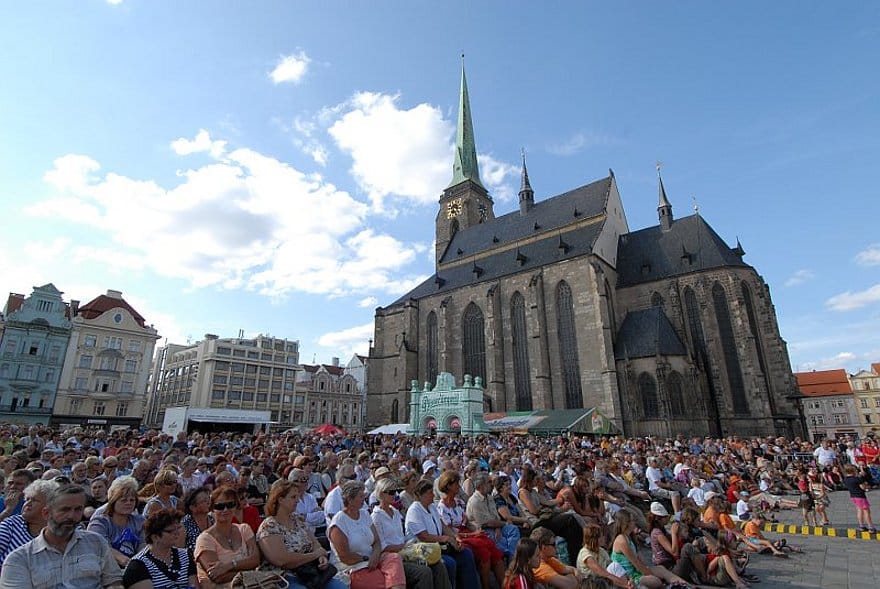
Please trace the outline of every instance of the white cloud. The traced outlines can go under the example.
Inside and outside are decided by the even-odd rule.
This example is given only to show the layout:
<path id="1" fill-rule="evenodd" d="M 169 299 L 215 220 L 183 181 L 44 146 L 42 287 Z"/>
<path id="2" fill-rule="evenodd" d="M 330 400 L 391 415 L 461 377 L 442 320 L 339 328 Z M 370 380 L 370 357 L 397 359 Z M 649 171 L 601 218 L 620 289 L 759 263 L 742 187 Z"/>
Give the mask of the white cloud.
<path id="1" fill-rule="evenodd" d="M 873 266 L 880 265 L 880 244 L 872 244 L 856 255 L 856 261 L 859 265 L 866 266 Z"/>
<path id="2" fill-rule="evenodd" d="M 787 287 L 792 287 L 801 285 L 815 278 L 815 274 L 809 269 L 800 269 L 795 272 L 786 280 L 785 285 Z"/>
<path id="3" fill-rule="evenodd" d="M 880 284 L 877 284 L 865 290 L 854 292 L 847 291 L 829 298 L 826 302 L 826 306 L 831 309 L 837 311 L 849 311 L 861 308 L 880 301 Z"/>
<path id="4" fill-rule="evenodd" d="M 111 5 L 118 5 L 122 4 L 124 0 L 106 0 L 107 3 Z"/>
<path id="5" fill-rule="evenodd" d="M 298 84 L 306 74 L 311 60 L 303 50 L 298 53 L 281 57 L 275 67 L 269 74 L 274 84 L 287 83 L 291 83 Z"/>
<path id="6" fill-rule="evenodd" d="M 370 292 L 400 294 L 424 278 L 403 271 L 424 245 L 408 244 L 366 227 L 368 206 L 314 174 L 306 174 L 281 161 L 246 148 L 225 152 L 207 132 L 200 131 L 194 140 L 178 139 L 175 150 L 205 151 L 214 160 L 198 168 L 181 171 L 178 185 L 166 188 L 150 180 L 138 180 L 112 173 L 98 176 L 99 164 L 86 156 L 70 155 L 59 158 L 45 177 L 57 194 L 25 209 L 28 214 L 61 220 L 87 228 L 111 242 L 110 246 L 87 244 L 72 249 L 74 259 L 114 264 L 118 270 L 151 270 L 163 276 L 186 279 L 194 288 L 212 286 L 228 289 L 248 288 L 278 299 L 293 291 L 337 296 Z"/>
<path id="7" fill-rule="evenodd" d="M 841 352 L 833 356 L 824 358 L 813 361 L 804 362 L 796 367 L 796 371 L 805 372 L 816 370 L 832 370 L 846 368 L 857 359 L 857 355 L 851 352 Z"/>
<path id="8" fill-rule="evenodd" d="M 399 107 L 399 96 L 368 92 L 360 92 L 341 105 L 325 109 L 317 116 L 317 120 L 329 126 L 328 132 L 339 149 L 352 157 L 351 173 L 360 186 L 368 195 L 375 211 L 387 211 L 387 197 L 395 197 L 421 204 L 434 204 L 451 178 L 452 170 L 454 125 L 444 118 L 439 108 L 423 103 L 408 109 Z M 486 154 L 479 156 L 482 179 L 489 189 L 503 199 L 513 193 L 505 183 L 511 174 L 516 175 L 517 169 Z"/>
<path id="9" fill-rule="evenodd" d="M 369 296 L 364 298 L 357 303 L 358 307 L 363 308 L 368 308 L 375 307 L 378 303 L 377 297 L 373 296 Z"/>
<path id="10" fill-rule="evenodd" d="M 373 338 L 374 332 L 374 323 L 371 321 L 365 324 L 345 329 L 335 332 L 326 333 L 319 337 L 318 344 L 323 347 L 329 348 L 342 357 L 349 356 L 355 353 L 366 355 L 369 351 L 369 340 Z"/>
<path id="11" fill-rule="evenodd" d="M 612 145 L 618 143 L 616 139 L 607 135 L 592 133 L 577 132 L 561 142 L 547 145 L 546 150 L 553 155 L 562 156 L 570 156 L 575 154 L 586 148 L 599 145 Z"/>
<path id="12" fill-rule="evenodd" d="M 211 140 L 210 135 L 206 130 L 200 129 L 194 139 L 179 138 L 171 142 L 171 147 L 173 151 L 179 155 L 189 155 L 195 153 L 207 152 L 213 157 L 218 158 L 222 156 L 225 151 L 227 141 Z"/>

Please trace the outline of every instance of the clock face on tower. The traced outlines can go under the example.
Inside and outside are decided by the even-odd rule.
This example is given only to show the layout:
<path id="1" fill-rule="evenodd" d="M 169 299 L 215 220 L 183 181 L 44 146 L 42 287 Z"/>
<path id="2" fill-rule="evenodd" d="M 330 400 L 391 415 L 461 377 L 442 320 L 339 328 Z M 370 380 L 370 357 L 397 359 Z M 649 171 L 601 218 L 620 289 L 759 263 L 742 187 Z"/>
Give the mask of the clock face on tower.
<path id="1" fill-rule="evenodd" d="M 463 204 L 461 199 L 457 198 L 452 200 L 447 203 L 446 208 L 446 213 L 448 218 L 451 219 L 457 216 L 462 212 L 463 208 Z"/>

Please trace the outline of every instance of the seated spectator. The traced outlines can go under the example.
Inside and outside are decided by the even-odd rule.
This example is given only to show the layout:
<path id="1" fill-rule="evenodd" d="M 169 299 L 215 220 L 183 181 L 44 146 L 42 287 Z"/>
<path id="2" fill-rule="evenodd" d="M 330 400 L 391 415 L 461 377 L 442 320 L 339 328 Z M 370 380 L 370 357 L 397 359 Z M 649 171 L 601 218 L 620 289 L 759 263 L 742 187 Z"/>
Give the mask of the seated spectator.
<path id="1" fill-rule="evenodd" d="M 529 520 L 521 514 L 515 494 L 512 487 L 512 481 L 510 477 L 502 475 L 495 479 L 495 487 L 494 500 L 499 516 L 506 522 L 516 526 L 523 530 L 528 530 L 530 526 Z"/>
<path id="2" fill-rule="evenodd" d="M 334 515 L 338 512 L 342 510 L 344 506 L 341 497 L 341 486 L 346 482 L 355 479 L 354 466 L 347 463 L 341 465 L 336 472 L 336 483 L 328 492 L 323 503 L 323 509 L 325 513 L 325 518 L 328 529 Z"/>
<path id="3" fill-rule="evenodd" d="M 194 551 L 197 538 L 200 534 L 213 525 L 215 521 L 211 511 L 211 491 L 206 487 L 200 487 L 190 492 L 185 498 L 183 503 L 184 509 L 184 516 L 182 522 L 186 536 L 186 546 L 189 550 Z"/>
<path id="4" fill-rule="evenodd" d="M 553 501 L 541 497 L 537 484 L 541 479 L 531 467 L 523 470 L 519 483 L 520 487 L 518 497 L 523 515 L 528 518 L 532 529 L 543 527 L 548 529 L 565 540 L 568 550 L 570 563 L 576 562 L 576 556 L 580 550 L 582 542 L 582 528 L 575 517 L 571 514 L 560 512 Z"/>
<path id="5" fill-rule="evenodd" d="M 108 494 L 108 502 L 102 507 L 95 511 L 88 525 L 88 530 L 102 536 L 110 545 L 112 554 L 119 566 L 124 568 L 132 557 L 144 547 L 143 525 L 144 517 L 136 512 L 138 483 L 133 477 L 125 476 L 115 479 L 111 485 Z"/>
<path id="6" fill-rule="evenodd" d="M 20 514 L 24 503 L 24 489 L 37 478 L 32 471 L 25 469 L 15 469 L 7 478 L 5 483 L 3 496 L 0 500 L 0 522 L 11 516 Z"/>
<path id="7" fill-rule="evenodd" d="M 632 536 L 635 530 L 631 515 L 626 511 L 621 511 L 615 516 L 614 533 L 611 558 L 613 562 L 619 565 L 634 584 L 642 586 L 646 589 L 660 589 L 667 584 L 676 582 L 688 585 L 684 580 L 661 566 L 649 566 L 644 563 L 639 556 Z"/>
<path id="8" fill-rule="evenodd" d="M 24 491 L 24 503 L 20 514 L 11 516 L 0 523 L 0 568 L 6 558 L 13 550 L 37 537 L 47 522 L 46 514 L 44 508 L 49 497 L 59 488 L 59 484 L 53 481 L 36 480 L 28 485 Z"/>
<path id="9" fill-rule="evenodd" d="M 179 499 L 175 494 L 178 488 L 178 475 L 176 471 L 169 469 L 160 470 L 153 480 L 154 495 L 147 500 L 143 510 L 143 515 L 147 518 L 153 511 L 168 510 L 178 510 Z"/>
<path id="10" fill-rule="evenodd" d="M 604 580 L 615 586 L 625 589 L 634 589 L 635 586 L 630 578 L 615 575 L 607 570 L 611 563 L 611 559 L 607 552 L 600 544 L 603 533 L 599 525 L 589 523 L 584 530 L 583 539 L 583 546 L 577 557 L 577 567 L 583 578 L 593 585 L 599 585 L 598 581 Z"/>
<path id="11" fill-rule="evenodd" d="M 195 563 L 189 550 L 178 547 L 185 533 L 180 521 L 180 514 L 174 510 L 154 510 L 144 521 L 144 532 L 147 546 L 130 560 L 123 574 L 123 584 L 126 588 L 139 589 L 149 589 L 165 587 L 197 587 L 197 581 Z"/>
<path id="12" fill-rule="evenodd" d="M 240 571 L 254 570 L 260 563 L 261 556 L 256 544 L 253 531 L 247 524 L 233 524 L 233 512 L 240 505 L 237 491 L 232 487 L 224 486 L 213 490 L 211 497 L 215 523 L 199 535 L 197 539 L 194 555 L 196 561 L 199 584 L 202 589 L 229 588 L 234 575 Z"/>
<path id="13" fill-rule="evenodd" d="M 560 589 L 576 589 L 584 578 L 582 573 L 576 568 L 562 563 L 556 556 L 556 536 L 546 528 L 537 528 L 531 532 L 530 538 L 537 543 L 540 556 L 540 563 L 533 571 L 536 582 L 542 585 Z"/>
<path id="14" fill-rule="evenodd" d="M 522 538 L 517 545 L 515 554 L 506 573 L 501 589 L 536 589 L 538 586 L 535 579 L 533 570 L 540 565 L 540 556 L 538 544 L 529 538 Z"/>
<path id="15" fill-rule="evenodd" d="M 771 542 L 764 537 L 761 528 L 766 521 L 764 515 L 760 512 L 756 512 L 745 524 L 743 529 L 744 543 L 747 550 L 754 552 L 772 552 L 774 556 L 785 557 L 786 555 L 778 549 L 776 545 Z"/>
<path id="16" fill-rule="evenodd" d="M 288 480 L 298 486 L 303 492 L 299 494 L 299 498 L 295 512 L 304 518 L 312 533 L 317 533 L 320 528 L 321 535 L 326 535 L 326 520 L 324 511 L 320 508 L 315 498 L 310 493 L 304 492 L 309 481 L 309 476 L 301 469 L 295 468 L 290 471 Z"/>
<path id="17" fill-rule="evenodd" d="M 239 487 L 235 489 L 239 500 L 239 504 L 233 513 L 234 515 L 233 523 L 244 523 L 251 527 L 251 529 L 255 534 L 261 523 L 262 518 L 258 508 L 249 504 L 248 494 L 246 490 Z"/>

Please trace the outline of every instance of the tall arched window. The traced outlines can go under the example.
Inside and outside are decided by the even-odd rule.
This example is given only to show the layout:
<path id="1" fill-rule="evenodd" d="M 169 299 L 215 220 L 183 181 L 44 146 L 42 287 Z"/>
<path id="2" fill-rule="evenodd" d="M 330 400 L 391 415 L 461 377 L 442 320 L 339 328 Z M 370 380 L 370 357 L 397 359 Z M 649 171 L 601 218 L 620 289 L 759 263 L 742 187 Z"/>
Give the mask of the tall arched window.
<path id="1" fill-rule="evenodd" d="M 604 281 L 604 288 L 608 315 L 610 324 L 609 326 L 611 330 L 612 342 L 616 342 L 617 331 L 616 326 L 616 319 L 611 287 L 607 277 Z"/>
<path id="2" fill-rule="evenodd" d="M 764 378 L 767 389 L 770 407 L 772 412 L 776 414 L 775 400 L 771 391 L 771 385 L 769 375 L 767 371 L 762 339 L 755 312 L 751 292 L 747 283 L 743 280 L 741 287 L 743 298 L 749 324 L 750 331 L 754 340 L 760 369 Z"/>
<path id="3" fill-rule="evenodd" d="M 680 417 L 684 417 L 688 413 L 684 395 L 683 384 L 683 380 L 680 374 L 673 370 L 666 378 L 666 388 L 669 396 L 672 415 L 673 418 Z"/>
<path id="4" fill-rule="evenodd" d="M 465 310 L 462 323 L 463 361 L 464 373 L 470 375 L 475 378 L 479 376 L 483 381 L 483 386 L 486 385 L 484 316 L 479 307 L 475 303 L 470 303 Z"/>
<path id="5" fill-rule="evenodd" d="M 583 400 L 580 375 L 576 327 L 574 315 L 573 302 L 571 289 L 565 281 L 561 281 L 557 286 L 556 299 L 557 321 L 558 334 L 566 408 L 570 409 L 583 407 Z"/>
<path id="6" fill-rule="evenodd" d="M 638 389 L 642 404 L 644 417 L 649 419 L 660 417 L 660 409 L 656 383 L 655 379 L 647 372 L 643 372 L 639 375 L 638 382 Z"/>
<path id="7" fill-rule="evenodd" d="M 393 399 L 391 406 L 391 423 L 400 423 L 399 416 L 399 402 L 397 399 Z"/>
<path id="8" fill-rule="evenodd" d="M 730 315 L 726 294 L 720 283 L 716 282 L 712 289 L 712 295 L 716 318 L 719 330 L 720 340 L 724 357 L 734 412 L 742 414 L 748 413 L 748 405 L 745 393 L 741 369 L 736 346 L 736 342 Z"/>
<path id="9" fill-rule="evenodd" d="M 458 219 L 453 219 L 450 223 L 449 236 L 451 240 L 459 230 L 460 228 Z"/>
<path id="10" fill-rule="evenodd" d="M 515 292 L 511 299 L 511 313 L 512 341 L 516 406 L 517 411 L 532 411 L 532 396 L 530 382 L 530 366 L 528 352 L 528 340 L 524 298 L 519 292 Z"/>
<path id="11" fill-rule="evenodd" d="M 692 344 L 699 360 L 706 361 L 706 346 L 698 304 L 694 292 L 689 286 L 685 290 L 684 294 L 688 323 Z"/>
<path id="12" fill-rule="evenodd" d="M 431 311 L 427 317 L 426 328 L 426 360 L 427 358 L 426 373 L 427 381 L 433 385 L 436 384 L 436 379 L 438 372 L 438 332 L 437 317 L 435 312 Z"/>

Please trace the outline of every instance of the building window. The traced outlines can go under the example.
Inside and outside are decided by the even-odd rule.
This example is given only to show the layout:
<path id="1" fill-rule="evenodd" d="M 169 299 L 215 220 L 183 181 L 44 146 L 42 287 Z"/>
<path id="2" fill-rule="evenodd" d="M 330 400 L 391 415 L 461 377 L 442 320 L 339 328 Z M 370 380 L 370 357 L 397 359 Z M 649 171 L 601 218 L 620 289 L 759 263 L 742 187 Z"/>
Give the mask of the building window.
<path id="1" fill-rule="evenodd" d="M 666 380 L 667 391 L 669 396 L 671 409 L 672 413 L 672 417 L 682 417 L 688 414 L 687 407 L 685 400 L 683 386 L 683 380 L 680 374 L 676 371 L 672 371 L 668 376 Z"/>
<path id="2" fill-rule="evenodd" d="M 96 335 L 85 335 L 83 341 L 83 346 L 88 348 L 92 348 L 96 347 Z"/>
<path id="3" fill-rule="evenodd" d="M 70 399 L 69 404 L 69 413 L 75 414 L 79 413 L 82 403 L 82 399 Z"/>
<path id="4" fill-rule="evenodd" d="M 865 414 L 865 421 L 867 424 L 871 424 L 872 422 L 871 415 L 869 414 Z"/>
<path id="5" fill-rule="evenodd" d="M 128 402 L 117 402 L 115 414 L 118 417 L 124 417 L 127 415 L 128 407 Z"/>
<path id="6" fill-rule="evenodd" d="M 225 399 L 225 394 L 226 394 L 225 390 L 221 389 L 214 389 L 212 392 L 212 400 L 221 400 Z"/>
<path id="7" fill-rule="evenodd" d="M 880 408 L 880 397 L 874 397 L 875 407 Z"/>
<path id="8" fill-rule="evenodd" d="M 319 382 L 319 390 L 323 391 L 325 388 L 325 383 L 323 380 Z"/>
<path id="9" fill-rule="evenodd" d="M 644 418 L 660 418 L 660 413 L 656 382 L 654 378 L 647 372 L 644 372 L 639 375 L 638 382 L 638 389 L 642 404 Z"/>
<path id="10" fill-rule="evenodd" d="M 849 424 L 848 415 L 844 414 L 835 414 L 834 413 L 833 418 L 835 424 Z"/>
<path id="11" fill-rule="evenodd" d="M 464 374 L 472 376 L 475 382 L 476 377 L 480 377 L 484 387 L 486 380 L 485 357 L 485 337 L 483 313 L 476 304 L 470 303 L 464 311 L 462 324 L 463 344 L 463 362 Z"/>
<path id="12" fill-rule="evenodd" d="M 228 394 L 227 399 L 233 401 L 239 401 L 241 400 L 242 392 L 237 390 L 235 391 L 230 391 Z"/>
<path id="13" fill-rule="evenodd" d="M 570 287 L 565 281 L 561 281 L 556 290 L 556 308 L 558 335 L 560 350 L 566 409 L 583 408 L 583 398 L 581 386 L 577 337 L 572 294 Z"/>
<path id="14" fill-rule="evenodd" d="M 8 377 L 10 372 L 10 368 L 9 364 L 2 364 L 4 365 L 0 365 L 0 378 L 6 378 Z"/>
<path id="15" fill-rule="evenodd" d="M 426 327 L 427 331 L 426 344 L 426 357 L 427 361 L 426 372 L 427 381 L 434 385 L 436 380 L 439 369 L 439 361 L 438 330 L 437 317 L 435 312 L 431 311 L 427 318 Z"/>
<path id="16" fill-rule="evenodd" d="M 139 353 L 141 350 L 141 342 L 137 340 L 130 340 L 129 342 L 128 351 L 132 353 Z"/>
<path id="17" fill-rule="evenodd" d="M 225 347 L 218 347 L 216 351 L 217 355 L 223 355 L 227 356 L 231 355 L 232 351 L 231 348 Z"/>
<path id="18" fill-rule="evenodd" d="M 78 366 L 79 368 L 83 368 L 90 369 L 92 366 L 93 356 L 89 355 L 81 355 Z"/>
<path id="19" fill-rule="evenodd" d="M 94 401 L 93 414 L 97 416 L 102 416 L 105 414 L 106 408 L 104 401 Z"/>
<path id="20" fill-rule="evenodd" d="M 658 291 L 653 291 L 651 299 L 651 307 L 662 307 L 664 302 L 662 295 Z"/>
<path id="21" fill-rule="evenodd" d="M 88 387 L 88 378 L 80 377 L 75 378 L 74 389 L 77 390 L 86 390 Z"/>
<path id="22" fill-rule="evenodd" d="M 233 362 L 231 366 L 232 366 L 232 371 L 235 372 L 244 372 L 244 364 L 235 362 Z"/>
<path id="23" fill-rule="evenodd" d="M 516 405 L 517 411 L 532 411 L 532 399 L 529 356 L 528 351 L 528 340 L 524 298 L 521 293 L 515 292 L 511 298 L 511 310 L 512 344 L 514 368 L 514 382 Z"/>
<path id="24" fill-rule="evenodd" d="M 24 365 L 22 377 L 25 380 L 34 380 L 34 367 L 30 365 Z"/>
<path id="25" fill-rule="evenodd" d="M 102 357 L 100 361 L 100 370 L 115 371 L 117 368 L 117 359 L 109 357 Z"/>
<path id="26" fill-rule="evenodd" d="M 105 337 L 103 341 L 103 347 L 109 349 L 122 350 L 123 340 L 121 337 Z"/>
<path id="27" fill-rule="evenodd" d="M 39 346 L 34 344 L 31 344 L 29 348 L 28 354 L 32 356 L 37 356 L 39 353 Z"/>
<path id="28" fill-rule="evenodd" d="M 242 400 L 252 402 L 254 399 L 254 393 L 245 391 L 242 395 Z"/>
<path id="29" fill-rule="evenodd" d="M 123 393 L 132 393 L 133 391 L 133 382 L 131 381 L 122 381 L 121 383 L 120 392 Z"/>
<path id="30" fill-rule="evenodd" d="M 50 354 L 48 359 L 50 363 L 54 363 L 58 362 L 59 357 L 60 353 L 60 346 L 52 346 L 50 350 Z"/>
<path id="31" fill-rule="evenodd" d="M 393 399 L 391 406 L 391 423 L 400 423 L 399 418 L 399 402 L 397 399 Z"/>
<path id="32" fill-rule="evenodd" d="M 868 400 L 864 398 L 860 399 L 860 404 L 861 408 L 866 409 L 868 408 Z"/>
<path id="33" fill-rule="evenodd" d="M 130 373 L 135 373 L 137 370 L 137 361 L 135 360 L 130 359 L 125 361 L 125 372 Z"/>
<path id="34" fill-rule="evenodd" d="M 747 402 L 740 364 L 736 347 L 736 340 L 730 315 L 726 294 L 720 283 L 716 282 L 712 289 L 712 296 L 726 370 L 734 413 L 747 414 L 749 410 Z"/>

